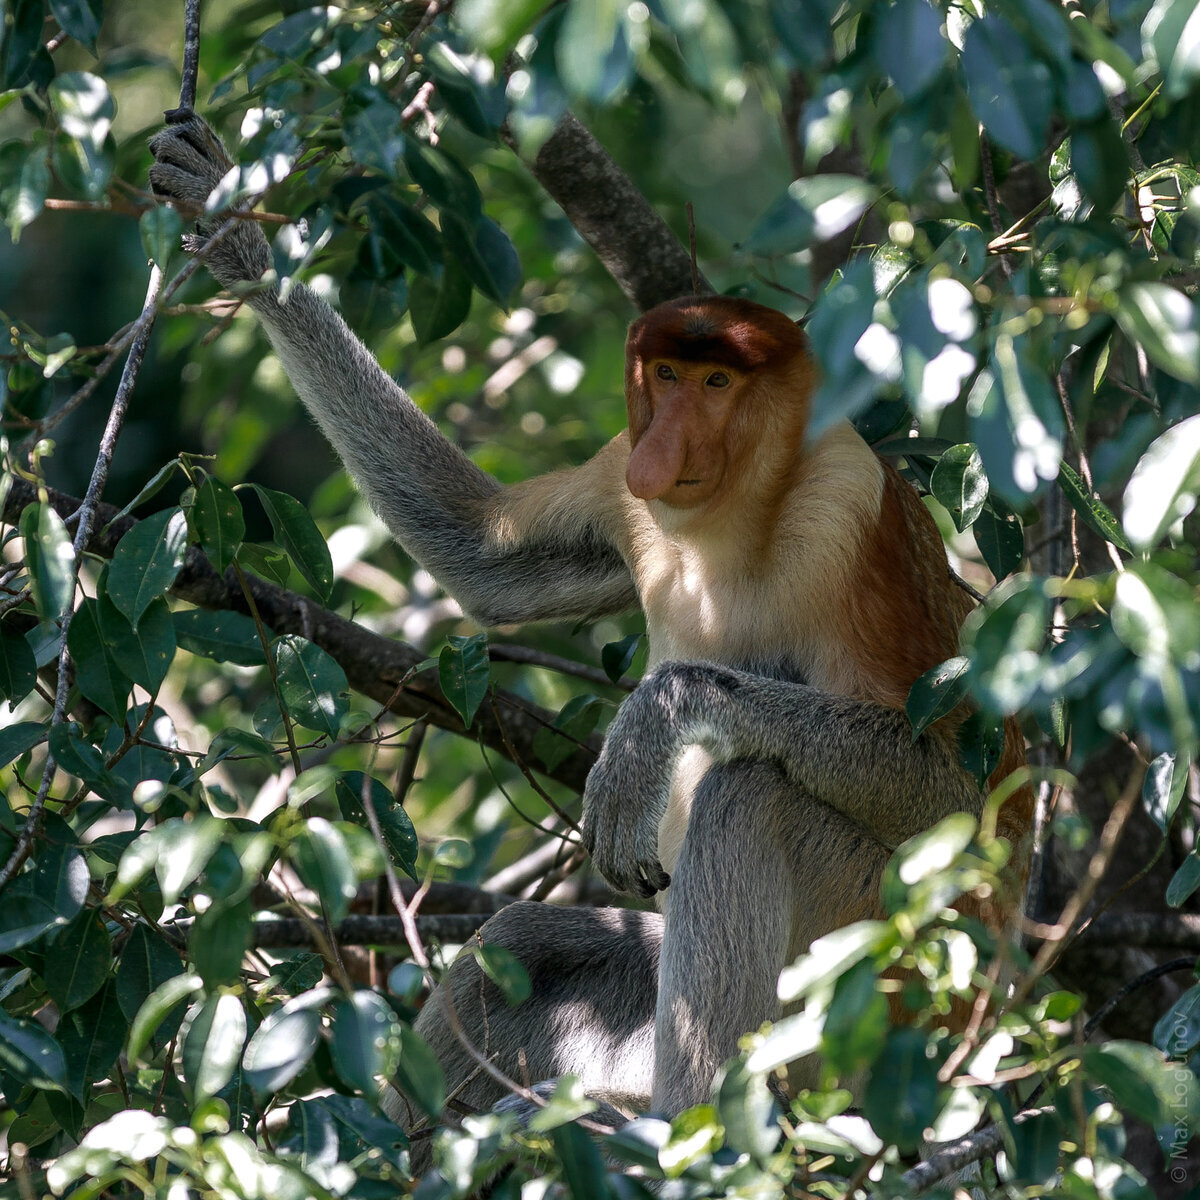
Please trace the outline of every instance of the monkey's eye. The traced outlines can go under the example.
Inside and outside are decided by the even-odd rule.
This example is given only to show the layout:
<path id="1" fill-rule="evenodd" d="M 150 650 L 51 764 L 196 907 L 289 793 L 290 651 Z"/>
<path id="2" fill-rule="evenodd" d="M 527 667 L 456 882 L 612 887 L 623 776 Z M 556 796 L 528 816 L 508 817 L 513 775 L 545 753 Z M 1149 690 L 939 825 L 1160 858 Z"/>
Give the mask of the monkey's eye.
<path id="1" fill-rule="evenodd" d="M 673 381 L 677 378 L 674 370 L 668 365 L 664 363 L 657 366 L 655 373 L 658 379 L 665 381 Z"/>
<path id="2" fill-rule="evenodd" d="M 729 376 L 725 372 L 718 371 L 710 374 L 706 380 L 706 386 L 717 388 L 724 388 L 728 386 L 731 381 Z"/>

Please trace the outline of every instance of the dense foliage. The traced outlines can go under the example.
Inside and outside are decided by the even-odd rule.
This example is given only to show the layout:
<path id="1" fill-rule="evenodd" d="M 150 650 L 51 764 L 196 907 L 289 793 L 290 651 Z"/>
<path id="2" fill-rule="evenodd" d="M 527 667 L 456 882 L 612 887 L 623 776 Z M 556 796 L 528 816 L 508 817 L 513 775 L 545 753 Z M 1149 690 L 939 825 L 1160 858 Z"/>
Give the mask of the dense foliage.
<path id="1" fill-rule="evenodd" d="M 1114 815 L 1080 894 L 1027 944 L 999 939 L 946 907 L 958 894 L 1003 889 L 1007 844 L 963 814 L 900 849 L 884 882 L 886 917 L 832 934 L 785 972 L 779 988 L 797 1012 L 750 1038 L 707 1104 L 671 1121 L 638 1120 L 597 1150 L 575 1121 L 588 1106 L 568 1080 L 526 1133 L 487 1113 L 441 1135 L 422 1197 L 463 1195 L 506 1163 L 505 1192 L 556 1180 L 575 1198 L 641 1193 L 613 1170 L 627 1162 L 689 1197 L 738 1193 L 902 1196 L 947 1183 L 911 1167 L 922 1139 L 957 1140 L 984 1126 L 982 1180 L 1000 1195 L 1149 1196 L 1148 1173 L 1184 1186 L 1200 1100 L 1190 1058 L 1200 1042 L 1200 984 L 1180 992 L 1147 1041 L 1105 1039 L 1053 971 L 1133 808 L 1144 805 L 1173 871 L 1165 903 L 1191 909 L 1200 880 L 1194 843 L 1200 652 L 1195 501 L 1200 485 L 1200 174 L 1200 6 L 1192 0 L 891 0 L 467 0 L 321 7 L 214 0 L 204 10 L 198 106 L 237 146 L 222 202 L 262 200 L 280 279 L 303 278 L 331 298 L 426 410 L 503 480 L 581 459 L 622 426 L 621 341 L 631 310 L 527 167 L 570 105 L 687 242 L 686 203 L 694 204 L 699 267 L 711 282 L 805 317 L 822 370 L 817 422 L 848 417 L 927 494 L 961 573 L 986 594 L 956 658 L 919 681 L 908 704 L 916 729 L 968 698 L 963 758 L 982 780 L 995 767 L 1002 718 L 1022 713 L 1046 810 L 1115 738 L 1135 746 L 1109 791 Z M 24 1195 L 377 1196 L 409 1185 L 407 1141 L 377 1107 L 380 1080 L 397 1079 L 432 1118 L 447 1100 L 439 1069 L 409 1024 L 423 993 L 422 942 L 459 944 L 474 924 L 421 909 L 407 936 L 349 924 L 434 880 L 481 886 L 574 810 L 589 740 L 640 663 L 637 619 L 530 633 L 539 667 L 476 634 L 387 540 L 304 423 L 261 334 L 178 251 L 182 220 L 146 195 L 146 138 L 171 106 L 183 45 L 183 7 L 113 0 L 5 0 L 0 28 L 0 214 L 15 245 L 0 250 L 4 537 L 0 582 L 0 1110 L 11 1177 Z M 153 344 L 126 419 L 114 376 L 149 324 L 135 319 L 147 256 L 168 280 Z M 824 1086 L 781 1106 L 764 1080 L 810 1052 L 827 1063 Z M 996 995 L 966 1035 L 946 1035 L 941 1017 L 983 989 Z M 103 421 L 119 440 L 104 509 L 74 501 L 108 466 Z M 484 967 L 517 1003 L 527 982 L 504 954 L 482 952 Z M 1155 1130 L 1158 1161 L 1126 1157 L 1127 1122 Z M 911 1023 L 887 1018 L 898 964 Z M 1048 837 L 1087 837 L 1062 808 Z"/>

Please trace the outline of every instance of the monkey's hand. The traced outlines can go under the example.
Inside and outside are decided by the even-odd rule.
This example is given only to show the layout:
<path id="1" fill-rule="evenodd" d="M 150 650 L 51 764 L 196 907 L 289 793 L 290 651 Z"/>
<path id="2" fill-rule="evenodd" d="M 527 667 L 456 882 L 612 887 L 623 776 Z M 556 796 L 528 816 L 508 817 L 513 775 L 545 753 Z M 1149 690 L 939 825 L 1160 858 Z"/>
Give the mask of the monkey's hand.
<path id="1" fill-rule="evenodd" d="M 184 119 L 168 125 L 151 140 L 150 147 L 156 161 L 150 169 L 150 183 L 155 194 L 177 206 L 185 217 L 196 217 L 196 234 L 185 235 L 184 244 L 188 252 L 196 253 L 207 248 L 206 263 L 215 278 L 225 287 L 258 280 L 271 264 L 271 257 L 267 240 L 258 223 L 250 219 L 237 220 L 232 228 L 210 247 L 209 239 L 226 221 L 220 212 L 206 209 L 210 194 L 235 168 L 222 143 L 203 119 L 190 113 Z"/>
<path id="2" fill-rule="evenodd" d="M 658 857 L 659 828 L 667 809 L 675 766 L 684 747 L 701 744 L 719 761 L 732 756 L 736 742 L 737 715 L 728 702 L 728 688 L 737 688 L 738 674 L 704 663 L 663 663 L 651 672 L 622 706 L 608 730 L 599 759 L 590 773 L 584 791 L 583 840 L 598 870 L 614 888 L 648 898 L 671 882 Z"/>

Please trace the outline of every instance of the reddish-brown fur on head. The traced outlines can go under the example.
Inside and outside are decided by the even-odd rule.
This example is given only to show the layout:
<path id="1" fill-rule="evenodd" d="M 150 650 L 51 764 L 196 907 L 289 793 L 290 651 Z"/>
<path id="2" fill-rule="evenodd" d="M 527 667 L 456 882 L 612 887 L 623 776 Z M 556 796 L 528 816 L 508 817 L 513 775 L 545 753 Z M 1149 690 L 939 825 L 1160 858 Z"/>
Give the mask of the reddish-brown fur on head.
<path id="1" fill-rule="evenodd" d="M 812 381 L 806 337 L 783 313 L 735 296 L 684 297 L 655 307 L 632 325 L 627 339 L 626 392 L 632 453 L 626 482 L 635 496 L 687 508 L 706 501 L 722 491 L 730 470 L 743 468 L 745 454 L 777 434 L 789 442 L 804 429 Z M 704 382 L 713 369 L 725 376 L 728 383 L 715 390 Z M 663 364 L 671 367 L 673 377 L 665 382 L 653 374 Z"/>

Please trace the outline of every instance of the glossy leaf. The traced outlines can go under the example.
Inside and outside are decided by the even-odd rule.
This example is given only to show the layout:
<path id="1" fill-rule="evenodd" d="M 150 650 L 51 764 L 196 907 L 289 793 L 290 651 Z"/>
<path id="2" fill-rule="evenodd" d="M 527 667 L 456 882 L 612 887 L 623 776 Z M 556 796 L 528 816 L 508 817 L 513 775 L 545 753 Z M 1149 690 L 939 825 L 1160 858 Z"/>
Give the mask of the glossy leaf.
<path id="1" fill-rule="evenodd" d="M 1060 463 L 1059 485 L 1072 507 L 1090 528 L 1102 538 L 1127 553 L 1131 553 L 1131 548 L 1118 521 L 1106 504 L 1090 491 L 1082 478 L 1067 462 Z"/>
<path id="2" fill-rule="evenodd" d="M 338 921 L 344 917 L 357 892 L 357 879 L 351 857 L 344 838 L 336 826 L 323 818 L 310 818 L 292 843 L 292 857 L 298 872 L 307 885 L 321 897 L 332 921 Z"/>
<path id="3" fill-rule="evenodd" d="M 451 635 L 440 652 L 438 660 L 439 679 L 443 693 L 461 717 L 465 726 L 469 727 L 490 686 L 490 660 L 488 654 L 486 633 L 469 636 Z"/>
<path id="4" fill-rule="evenodd" d="M 14 1018 L 0 1011 L 0 1065 L 17 1079 L 36 1088 L 66 1089 L 66 1063 L 61 1048 L 53 1037 L 34 1021 Z"/>
<path id="5" fill-rule="evenodd" d="M 86 598 L 80 605 L 71 623 L 67 640 L 76 668 L 78 686 L 85 696 L 116 720 L 121 721 L 124 716 L 132 683 L 118 665 L 102 633 L 97 602 Z"/>
<path id="6" fill-rule="evenodd" d="M 822 174 L 798 180 L 789 185 L 784 196 L 773 205 L 755 227 L 746 242 L 746 249 L 754 253 L 768 255 L 795 253 L 816 242 L 826 241 L 858 221 L 878 196 L 878 188 L 853 176 Z"/>
<path id="7" fill-rule="evenodd" d="M 955 709 L 966 695 L 969 660 L 964 657 L 954 657 L 925 672 L 912 684 L 906 703 L 906 711 L 913 728 L 913 742 L 932 724 Z"/>
<path id="8" fill-rule="evenodd" d="M 96 49 L 96 42 L 100 29 L 103 12 L 103 0 L 49 0 L 51 13 L 65 32 L 95 53 Z"/>
<path id="9" fill-rule="evenodd" d="M 336 1005 L 333 1016 L 332 1057 L 338 1075 L 347 1086 L 368 1095 L 373 1094 L 380 1078 L 390 1079 L 400 1052 L 399 1025 L 391 1006 L 376 992 L 362 988 Z"/>
<path id="10" fill-rule="evenodd" d="M 232 1078 L 242 1057 L 247 1031 L 246 1015 L 240 1000 L 230 992 L 207 996 L 192 1016 L 182 1047 L 183 1074 L 192 1089 L 195 1104 L 199 1105 L 222 1089 Z"/>
<path id="11" fill-rule="evenodd" d="M 396 1068 L 396 1081 L 403 1090 L 420 1108 L 429 1117 L 435 1119 L 441 1114 L 446 1102 L 446 1083 L 439 1061 L 429 1044 L 409 1025 L 402 1025 L 400 1030 L 401 1046 L 401 1056 Z"/>
<path id="12" fill-rule="evenodd" d="M 145 211 L 139 220 L 139 230 L 146 256 L 164 271 L 179 246 L 182 229 L 182 218 L 172 206 L 160 205 Z"/>
<path id="13" fill-rule="evenodd" d="M 10 702 L 10 710 L 33 689 L 37 675 L 37 664 L 32 650 L 26 638 L 13 627 L 0 624 L 0 696 Z"/>
<path id="14" fill-rule="evenodd" d="M 246 529 L 241 503 L 233 489 L 213 476 L 207 474 L 200 484 L 192 490 L 190 503 L 185 502 L 185 511 L 192 537 L 217 571 L 222 574 L 230 567 L 245 535 Z"/>
<path id="15" fill-rule="evenodd" d="M 328 599 L 333 581 L 332 564 L 327 544 L 306 508 L 290 495 L 254 484 L 255 489 L 271 522 L 276 541 L 286 552 L 302 575 L 322 600 Z"/>
<path id="16" fill-rule="evenodd" d="M 942 1090 L 936 1077 L 940 1063 L 929 1051 L 927 1034 L 921 1029 L 900 1028 L 890 1032 L 883 1050 L 873 1066 L 863 1098 L 863 1112 L 880 1138 L 904 1151 L 915 1149 L 920 1143 L 923 1131 L 932 1121 L 940 1107 Z"/>
<path id="17" fill-rule="evenodd" d="M 26 506 L 20 517 L 19 528 L 25 543 L 25 558 L 38 614 L 43 621 L 59 620 L 73 602 L 75 581 L 75 556 L 71 541 L 61 517 L 45 502 Z"/>
<path id="18" fill-rule="evenodd" d="M 335 739 L 338 735 L 341 720 L 348 710 L 348 685 L 344 670 L 329 654 L 314 644 L 296 635 L 287 635 L 275 640 L 270 647 L 276 670 L 280 699 L 290 718 L 307 728 L 317 730 Z"/>
<path id="19" fill-rule="evenodd" d="M 1200 319 L 1193 301 L 1177 289 L 1164 282 L 1130 282 L 1118 292 L 1117 321 L 1125 335 L 1133 342 L 1143 347 L 1152 362 L 1178 379 L 1194 384 L 1200 381 Z"/>
<path id="20" fill-rule="evenodd" d="M 230 662 L 245 666 L 259 666 L 266 662 L 259 633 L 252 618 L 243 614 L 229 611 L 213 612 L 197 609 L 186 611 L 177 611 L 171 614 L 178 645 L 193 654 L 200 655 L 218 662 Z"/>
<path id="21" fill-rule="evenodd" d="M 243 1070 L 250 1085 L 258 1095 L 278 1092 L 305 1067 L 316 1049 L 320 1033 L 320 1016 L 313 1006 L 311 993 L 290 1002 L 268 1016 L 250 1038 L 243 1059 Z"/>
<path id="22" fill-rule="evenodd" d="M 188 973 L 170 977 L 153 989 L 140 1006 L 130 1025 L 126 1053 L 131 1063 L 139 1060 L 150 1040 L 159 1028 L 189 996 L 201 989 L 202 981 L 198 975 Z"/>
<path id="23" fill-rule="evenodd" d="M 336 800 L 343 819 L 364 828 L 370 828 L 364 809 L 363 783 L 369 787 L 368 797 L 379 824 L 386 852 L 394 867 L 416 880 L 416 862 L 419 848 L 416 831 L 408 815 L 389 790 L 380 780 L 367 777 L 359 772 L 350 772 L 338 779 L 335 789 Z"/>
<path id="24" fill-rule="evenodd" d="M 1169 429 L 1154 441 L 1139 460 L 1125 489 L 1123 515 L 1124 530 L 1132 546 L 1143 551 L 1157 544 L 1171 527 L 1193 511 L 1200 486 L 1200 415 L 1187 418 Z"/>
<path id="25" fill-rule="evenodd" d="M 46 985 L 61 1014 L 77 1008 L 92 997 L 108 979 L 112 957 L 112 941 L 103 923 L 94 911 L 89 910 L 84 912 L 54 940 L 52 954 L 47 956 L 45 975 Z"/>
<path id="26" fill-rule="evenodd" d="M 930 484 L 932 494 L 949 512 L 959 532 L 971 527 L 982 511 L 988 495 L 988 479 L 978 450 L 971 442 L 951 447 L 941 456 L 932 474 Z"/>
<path id="27" fill-rule="evenodd" d="M 483 970 L 501 992 L 510 1007 L 517 1007 L 531 996 L 531 984 L 527 971 L 514 954 L 500 946 L 486 943 L 476 948 L 476 954 Z"/>
<path id="28" fill-rule="evenodd" d="M 108 574 L 108 597 L 136 630 L 142 615 L 154 600 L 172 586 L 184 563 L 187 543 L 187 528 L 185 516 L 179 509 L 170 509 L 153 515 L 139 522 L 124 535 L 115 550 Z"/>
<path id="29" fill-rule="evenodd" d="M 466 272 L 454 258 L 446 262 L 439 281 L 419 275 L 410 282 L 410 313 L 415 334 L 419 343 L 424 346 L 445 337 L 457 329 L 466 317 L 471 304 L 471 282 Z"/>
<path id="30" fill-rule="evenodd" d="M 1047 65 L 1031 53 L 1011 26 L 993 15 L 972 23 L 967 32 L 962 54 L 962 69 L 972 107 L 990 137 L 1020 158 L 1033 159 L 1039 154 L 1046 138 L 1054 102 L 1052 75 Z"/>

